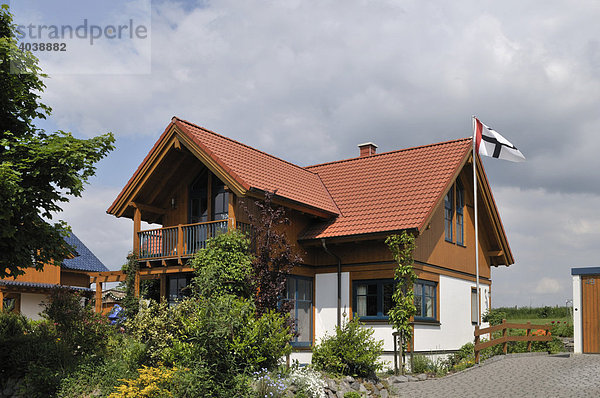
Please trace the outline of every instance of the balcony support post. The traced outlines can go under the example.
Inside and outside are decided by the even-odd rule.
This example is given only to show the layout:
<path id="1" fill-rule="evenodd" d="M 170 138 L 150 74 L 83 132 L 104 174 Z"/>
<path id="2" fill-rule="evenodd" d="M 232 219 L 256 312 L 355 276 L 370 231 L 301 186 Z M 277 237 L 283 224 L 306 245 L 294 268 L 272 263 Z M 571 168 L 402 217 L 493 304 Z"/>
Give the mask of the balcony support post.
<path id="1" fill-rule="evenodd" d="M 177 253 L 178 263 L 182 265 L 182 257 L 184 245 L 183 244 L 184 239 L 183 236 L 183 230 L 181 224 L 179 224 L 177 228 Z"/>
<path id="2" fill-rule="evenodd" d="M 139 208 L 135 206 L 134 211 L 134 224 L 133 249 L 134 255 L 139 256 L 140 254 L 140 242 L 139 233 L 141 229 L 141 212 Z"/>
<path id="3" fill-rule="evenodd" d="M 229 191 L 228 219 L 229 219 L 229 229 L 231 230 L 235 230 L 236 228 L 236 216 L 235 212 L 236 208 L 236 198 L 233 192 Z"/>
<path id="4" fill-rule="evenodd" d="M 95 312 L 98 313 L 102 313 L 102 282 L 97 281 L 96 283 L 95 302 Z"/>

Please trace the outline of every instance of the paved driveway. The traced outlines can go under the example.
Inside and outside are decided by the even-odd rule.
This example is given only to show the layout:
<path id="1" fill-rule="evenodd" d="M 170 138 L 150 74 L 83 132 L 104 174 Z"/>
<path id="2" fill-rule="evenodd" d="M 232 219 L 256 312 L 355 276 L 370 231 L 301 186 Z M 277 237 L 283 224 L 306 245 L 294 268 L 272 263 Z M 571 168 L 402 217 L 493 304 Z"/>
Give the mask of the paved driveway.
<path id="1" fill-rule="evenodd" d="M 481 366 L 452 376 L 420 382 L 403 383 L 396 388 L 400 397 L 518 397 L 600 397 L 600 355 L 593 355 L 585 354 L 568 357 L 542 355 L 530 356 L 508 356 L 502 359 L 489 361 Z"/>

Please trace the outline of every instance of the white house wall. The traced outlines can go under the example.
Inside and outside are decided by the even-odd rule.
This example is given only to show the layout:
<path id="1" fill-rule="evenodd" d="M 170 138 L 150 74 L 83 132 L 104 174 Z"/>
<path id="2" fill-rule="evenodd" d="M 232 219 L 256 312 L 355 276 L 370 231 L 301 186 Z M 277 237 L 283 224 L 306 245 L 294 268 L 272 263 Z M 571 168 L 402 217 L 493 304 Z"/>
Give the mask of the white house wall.
<path id="1" fill-rule="evenodd" d="M 573 314 L 574 336 L 574 353 L 583 353 L 582 328 L 582 300 L 581 283 L 581 279 L 580 275 L 573 275 Z"/>
<path id="2" fill-rule="evenodd" d="M 471 321 L 471 290 L 476 283 L 460 279 L 441 275 L 439 283 L 439 313 L 440 325 L 415 325 L 414 351 L 425 351 L 456 350 L 466 343 L 474 341 L 474 327 Z M 487 285 L 480 284 L 481 294 L 480 300 L 481 304 L 481 312 L 485 313 L 489 305 L 489 289 Z M 481 326 L 486 327 L 487 323 Z"/>
<path id="3" fill-rule="evenodd" d="M 337 273 L 328 273 L 324 274 L 317 274 L 315 278 L 315 297 L 314 301 L 315 311 L 315 342 L 318 344 L 323 336 L 327 333 L 330 335 L 334 333 L 337 322 Z M 350 282 L 348 271 L 341 273 L 341 305 L 342 317 L 345 311 L 346 315 L 345 320 L 349 319 L 350 306 L 349 299 L 350 292 L 349 288 Z"/>
<path id="4" fill-rule="evenodd" d="M 33 320 L 38 320 L 42 317 L 38 314 L 44 310 L 42 303 L 47 300 L 47 296 L 43 294 L 21 293 L 20 312 L 25 316 Z"/>
<path id="5" fill-rule="evenodd" d="M 455 350 L 474 339 L 474 327 L 471 321 L 471 289 L 475 287 L 475 283 L 461 279 L 440 275 L 438 291 L 440 307 L 439 309 L 440 325 L 415 325 L 415 350 L 420 352 Z M 316 275 L 315 313 L 315 336 L 316 344 L 326 333 L 333 334 L 337 320 L 337 274 L 333 273 Z M 389 352 L 393 351 L 392 327 L 388 324 L 374 322 L 367 325 L 374 330 L 373 338 L 384 341 L 384 350 Z M 348 273 L 342 273 L 342 311 L 349 315 L 350 282 Z M 483 314 L 489 307 L 489 290 L 488 285 L 480 284 L 481 294 L 481 310 Z M 486 327 L 486 323 L 481 326 Z"/>

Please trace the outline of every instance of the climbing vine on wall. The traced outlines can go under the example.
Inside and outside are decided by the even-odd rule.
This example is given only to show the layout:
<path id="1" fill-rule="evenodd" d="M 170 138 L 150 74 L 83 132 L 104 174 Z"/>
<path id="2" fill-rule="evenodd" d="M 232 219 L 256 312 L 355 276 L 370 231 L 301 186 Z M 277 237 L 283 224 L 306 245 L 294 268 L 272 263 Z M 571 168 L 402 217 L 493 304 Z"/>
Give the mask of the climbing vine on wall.
<path id="1" fill-rule="evenodd" d="M 398 332 L 401 337 L 401 346 L 403 358 L 412 336 L 411 317 L 415 316 L 416 310 L 414 302 L 414 294 L 413 287 L 416 277 L 413 265 L 414 263 L 413 254 L 415 246 L 415 236 L 403 230 L 400 235 L 392 235 L 387 238 L 385 242 L 392 253 L 394 259 L 398 264 L 395 270 L 394 278 L 395 282 L 395 289 L 392 297 L 394 305 L 389 312 L 389 319 L 394 329 Z"/>

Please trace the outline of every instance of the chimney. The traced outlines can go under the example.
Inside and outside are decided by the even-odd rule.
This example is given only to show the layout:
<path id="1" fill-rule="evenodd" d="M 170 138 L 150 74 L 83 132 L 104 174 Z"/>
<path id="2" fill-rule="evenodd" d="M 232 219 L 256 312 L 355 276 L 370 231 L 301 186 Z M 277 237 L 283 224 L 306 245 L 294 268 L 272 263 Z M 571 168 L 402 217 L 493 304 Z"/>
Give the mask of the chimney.
<path id="1" fill-rule="evenodd" d="M 377 145 L 371 142 L 366 142 L 368 143 L 359 144 L 358 146 L 360 150 L 360 157 L 364 157 L 369 156 L 376 154 Z"/>

